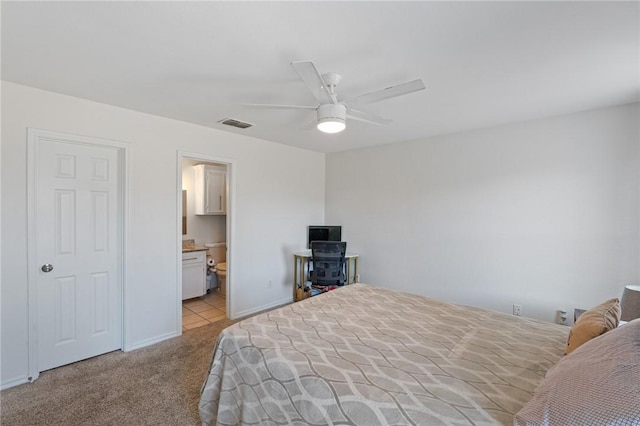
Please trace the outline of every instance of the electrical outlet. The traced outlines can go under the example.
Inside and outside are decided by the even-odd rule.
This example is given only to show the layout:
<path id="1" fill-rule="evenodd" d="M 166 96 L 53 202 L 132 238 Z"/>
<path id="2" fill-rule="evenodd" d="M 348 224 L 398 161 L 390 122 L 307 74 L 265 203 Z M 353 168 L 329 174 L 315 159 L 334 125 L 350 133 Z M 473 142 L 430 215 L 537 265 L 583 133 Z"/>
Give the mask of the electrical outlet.
<path id="1" fill-rule="evenodd" d="M 355 282 L 360 282 L 360 274 L 356 274 L 355 277 Z"/>
<path id="2" fill-rule="evenodd" d="M 268 287 L 271 287 L 272 285 L 272 280 L 269 280 L 268 283 Z"/>
<path id="3" fill-rule="evenodd" d="M 567 321 L 568 315 L 566 310 L 565 309 L 561 309 L 557 311 L 558 313 L 558 323 L 560 324 L 567 325 Z"/>
<path id="4" fill-rule="evenodd" d="M 519 304 L 513 304 L 513 315 L 517 316 L 521 316 L 521 314 L 522 306 Z"/>

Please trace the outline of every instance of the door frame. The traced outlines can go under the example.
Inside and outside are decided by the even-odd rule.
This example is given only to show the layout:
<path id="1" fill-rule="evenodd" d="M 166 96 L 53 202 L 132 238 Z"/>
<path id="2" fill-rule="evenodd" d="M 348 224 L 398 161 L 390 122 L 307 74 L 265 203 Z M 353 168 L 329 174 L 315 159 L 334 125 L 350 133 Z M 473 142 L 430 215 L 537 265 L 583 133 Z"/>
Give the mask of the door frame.
<path id="1" fill-rule="evenodd" d="M 126 351 L 128 346 L 129 326 L 127 319 L 131 317 L 127 294 L 127 278 L 129 274 L 127 260 L 129 241 L 129 234 L 128 229 L 130 210 L 129 190 L 130 178 L 129 144 L 124 142 L 31 128 L 27 128 L 27 267 L 28 321 L 28 359 L 27 363 L 28 381 L 32 382 L 38 378 L 40 372 L 38 360 L 38 316 L 37 289 L 38 268 L 36 254 L 36 198 L 37 166 L 36 162 L 40 140 L 44 139 L 87 146 L 117 149 L 118 153 L 120 188 L 120 209 L 118 213 L 118 243 L 120 251 L 120 288 L 121 336 L 120 349 Z"/>
<path id="2" fill-rule="evenodd" d="M 200 153 L 177 150 L 176 208 L 176 272 L 176 307 L 177 329 L 182 335 L 182 167 L 183 160 L 193 160 L 225 164 L 227 168 L 227 194 L 226 217 L 226 239 L 227 251 L 226 260 L 228 266 L 226 280 L 226 318 L 235 319 L 233 275 L 234 267 L 233 261 L 234 257 L 235 213 L 235 179 L 236 159 Z"/>

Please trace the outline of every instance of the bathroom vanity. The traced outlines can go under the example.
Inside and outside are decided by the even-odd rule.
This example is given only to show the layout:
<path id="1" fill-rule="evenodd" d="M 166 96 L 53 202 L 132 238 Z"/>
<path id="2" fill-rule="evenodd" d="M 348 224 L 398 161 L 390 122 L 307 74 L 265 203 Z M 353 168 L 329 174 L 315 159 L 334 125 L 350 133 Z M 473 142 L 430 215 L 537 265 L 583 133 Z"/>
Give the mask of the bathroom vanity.
<path id="1" fill-rule="evenodd" d="M 182 300 L 203 296 L 206 292 L 206 248 L 194 247 L 185 249 L 183 247 L 182 258 Z"/>

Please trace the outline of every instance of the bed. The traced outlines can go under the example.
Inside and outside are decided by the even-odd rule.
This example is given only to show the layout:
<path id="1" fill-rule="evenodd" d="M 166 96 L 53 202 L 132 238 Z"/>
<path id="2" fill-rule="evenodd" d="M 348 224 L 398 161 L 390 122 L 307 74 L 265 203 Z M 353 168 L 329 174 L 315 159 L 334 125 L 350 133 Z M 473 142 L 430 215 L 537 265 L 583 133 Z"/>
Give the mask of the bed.
<path id="1" fill-rule="evenodd" d="M 364 284 L 353 284 L 242 321 L 224 330 L 218 338 L 208 376 L 201 392 L 200 413 L 203 424 L 426 424 L 430 425 L 513 424 L 515 415 L 532 396 L 534 390 L 549 369 L 562 357 L 568 333 L 568 327 L 440 301 Z"/>

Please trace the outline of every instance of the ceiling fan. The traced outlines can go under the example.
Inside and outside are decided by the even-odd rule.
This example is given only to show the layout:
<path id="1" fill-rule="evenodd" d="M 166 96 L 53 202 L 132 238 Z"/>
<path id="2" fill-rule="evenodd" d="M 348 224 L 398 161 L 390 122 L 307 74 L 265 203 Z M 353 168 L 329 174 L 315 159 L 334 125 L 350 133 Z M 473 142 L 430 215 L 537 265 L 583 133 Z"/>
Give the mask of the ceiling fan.
<path id="1" fill-rule="evenodd" d="M 361 106 L 408 94 L 425 89 L 423 82 L 419 79 L 354 97 L 346 100 L 338 100 L 336 89 L 342 78 L 340 74 L 332 73 L 320 74 L 312 61 L 295 61 L 290 64 L 311 91 L 318 103 L 317 105 L 290 105 L 268 104 L 243 104 L 244 107 L 253 108 L 280 109 L 300 109 L 315 110 L 317 114 L 317 128 L 326 133 L 338 133 L 345 129 L 347 118 L 379 125 L 390 123 L 390 119 L 385 118 L 356 109 Z"/>

